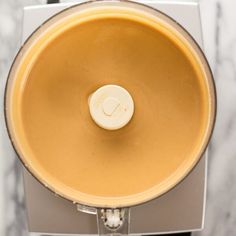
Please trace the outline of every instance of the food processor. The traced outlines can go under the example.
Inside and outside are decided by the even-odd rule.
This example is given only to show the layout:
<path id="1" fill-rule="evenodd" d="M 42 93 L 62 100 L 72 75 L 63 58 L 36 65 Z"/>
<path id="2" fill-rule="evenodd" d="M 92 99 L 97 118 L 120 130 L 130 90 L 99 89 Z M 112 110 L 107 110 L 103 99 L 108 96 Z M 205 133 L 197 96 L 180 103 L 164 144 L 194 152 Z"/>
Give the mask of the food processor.
<path id="1" fill-rule="evenodd" d="M 188 233 L 203 229 L 204 219 L 206 187 L 207 153 L 206 149 L 211 136 L 215 120 L 215 110 L 216 104 L 214 83 L 211 71 L 202 50 L 203 44 L 201 30 L 199 2 L 195 1 L 105 1 L 78 1 L 71 3 L 58 3 L 28 7 L 24 9 L 23 31 L 22 40 L 23 45 L 16 58 L 9 74 L 5 96 L 5 115 L 9 135 L 13 145 L 24 166 L 24 181 L 29 231 L 34 233 L 61 234 L 134 234 L 142 235 Z M 129 168 L 134 168 L 138 176 L 120 171 L 126 160 L 116 160 L 117 166 L 106 174 L 105 164 L 101 164 L 99 159 L 93 171 L 87 169 L 90 164 L 86 167 L 85 174 L 81 174 L 81 180 L 85 175 L 85 180 L 79 185 L 72 183 L 69 174 L 59 181 L 54 173 L 53 179 L 47 172 L 42 163 L 38 164 L 38 160 L 31 158 L 32 148 L 28 146 L 22 126 L 22 114 L 27 117 L 28 113 L 26 109 L 21 112 L 21 94 L 27 83 L 22 81 L 26 78 L 33 79 L 44 74 L 42 68 L 37 70 L 29 77 L 31 68 L 38 67 L 33 62 L 39 60 L 39 65 L 48 59 L 42 56 L 45 48 L 57 38 L 59 47 L 66 48 L 65 53 L 69 51 L 67 43 L 59 38 L 67 29 L 80 29 L 88 21 L 95 19 L 110 19 L 124 17 L 130 20 L 136 20 L 140 23 L 150 25 L 171 42 L 176 42 L 177 48 L 188 55 L 191 66 L 195 68 L 206 106 L 204 111 L 206 122 L 201 127 L 204 132 L 190 155 L 184 154 L 183 162 L 178 160 L 168 161 L 168 151 L 162 151 L 167 157 L 159 159 L 160 165 L 156 170 L 160 172 L 166 166 L 173 165 L 176 170 L 163 176 L 152 172 L 151 165 L 147 168 L 142 169 L 144 165 L 131 163 Z M 145 82 L 137 88 L 135 83 L 123 82 L 115 78 L 110 83 L 104 82 L 101 77 L 101 83 L 89 90 L 87 99 L 81 106 L 87 107 L 81 112 L 89 114 L 81 120 L 87 128 L 81 141 L 86 141 L 86 131 L 90 136 L 89 143 L 93 149 L 92 140 L 97 141 L 95 135 L 101 136 L 96 153 L 114 152 L 110 158 L 123 158 L 122 154 L 133 153 L 132 145 L 138 144 L 137 148 L 142 147 L 140 141 L 132 141 L 134 135 L 143 137 L 143 153 L 151 157 L 153 145 L 146 140 L 155 142 L 156 132 L 155 128 L 148 130 L 147 135 L 155 133 L 148 138 L 142 136 L 146 131 L 141 122 L 140 129 L 137 119 L 144 120 L 145 112 L 139 119 L 139 100 L 144 103 L 144 108 L 153 111 L 152 98 L 156 96 L 150 89 L 150 97 L 145 104 L 147 94 L 142 95 L 142 88 L 146 93 Z M 48 68 L 49 80 L 60 67 Z M 99 177 L 96 173 L 96 167 L 103 177 L 102 181 L 107 182 L 103 190 Z M 121 51 L 127 49 L 119 44 L 123 38 L 117 35 L 117 44 Z M 150 187 L 148 176 L 153 176 L 157 183 Z M 100 150 L 103 144 L 101 140 L 106 143 L 112 142 L 111 147 Z M 127 145 L 120 151 L 124 141 L 130 141 L 131 151 Z M 132 26 L 127 25 L 127 35 L 132 36 Z M 90 150 L 85 149 L 85 163 L 89 158 Z M 183 91 L 192 87 L 185 82 L 180 87 L 178 82 L 178 89 L 188 85 Z M 104 29 L 100 40 L 96 45 L 103 45 Z M 94 67 L 95 74 L 100 75 L 99 67 Z M 106 28 L 114 26 L 116 22 L 111 21 Z M 143 190 L 141 190 L 141 179 L 145 179 Z M 163 65 L 170 63 L 167 55 Z M 93 175 L 91 185 L 87 175 Z M 27 120 L 29 124 L 34 118 L 30 116 Z M 153 37 L 151 33 L 147 40 L 152 41 Z M 144 29 L 138 28 L 141 36 Z M 105 43 L 103 53 L 109 45 Z M 177 77 L 179 71 L 178 66 L 175 72 Z M 176 147 L 176 153 L 183 152 Z M 97 32 L 103 28 L 100 24 Z M 77 171 L 83 172 L 84 168 L 76 170 Z M 83 42 L 78 41 L 79 48 Z M 100 50 L 100 46 L 92 50 Z M 149 67 L 145 61 L 145 69 Z M 163 90 L 163 94 L 167 94 L 167 90 Z M 108 75 L 113 77 L 113 71 Z M 86 35 L 83 30 L 81 36 Z M 161 51 L 165 44 L 159 50 L 161 56 Z M 127 42 L 124 36 L 124 45 Z M 33 101 L 35 93 L 31 96 Z M 79 54 L 84 49 L 80 48 Z M 36 103 L 38 108 L 41 103 Z M 161 170 L 162 160 L 164 164 Z M 128 57 L 128 67 L 130 62 Z M 41 90 L 45 91 L 46 87 Z"/>

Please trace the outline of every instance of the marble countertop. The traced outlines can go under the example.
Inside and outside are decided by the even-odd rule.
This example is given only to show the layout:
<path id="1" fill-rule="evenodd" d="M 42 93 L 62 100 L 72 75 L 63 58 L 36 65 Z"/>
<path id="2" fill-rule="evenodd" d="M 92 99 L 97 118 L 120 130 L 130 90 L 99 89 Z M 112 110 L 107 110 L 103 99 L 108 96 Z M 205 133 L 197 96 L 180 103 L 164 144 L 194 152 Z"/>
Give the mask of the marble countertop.
<path id="1" fill-rule="evenodd" d="M 205 229 L 201 232 L 194 233 L 194 235 L 201 236 L 217 236 L 236 235 L 236 126 L 236 29 L 235 25 L 236 19 L 236 0 L 200 0 L 201 12 L 205 49 L 206 53 L 214 74 L 218 96 L 218 107 L 216 127 L 213 136 L 209 149 L 208 182 L 208 189 L 205 222 Z M 1 139 L 0 146 L 0 229 L 0 235 L 11 236 L 27 236 L 26 217 L 24 202 L 20 165 L 7 139 Z M 43 0 L 0 0 L 0 103 L 2 103 L 4 88 L 8 71 L 14 57 L 20 45 L 22 14 L 22 8 L 27 5 L 42 4 L 46 2 Z M 0 115 L 0 136 L 5 137 L 6 133 L 4 122 L 3 112 L 1 110 Z"/>

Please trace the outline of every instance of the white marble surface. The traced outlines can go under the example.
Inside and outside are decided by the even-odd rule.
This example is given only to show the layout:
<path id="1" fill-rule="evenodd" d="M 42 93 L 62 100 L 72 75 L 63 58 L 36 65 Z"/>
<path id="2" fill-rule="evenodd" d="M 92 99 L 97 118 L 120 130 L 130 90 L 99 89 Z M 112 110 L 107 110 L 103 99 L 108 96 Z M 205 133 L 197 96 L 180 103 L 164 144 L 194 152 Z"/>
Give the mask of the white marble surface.
<path id="1" fill-rule="evenodd" d="M 232 236 L 236 235 L 236 25 L 236 0 L 201 0 L 202 21 L 206 54 L 212 67 L 215 77 L 218 95 L 218 113 L 216 127 L 209 150 L 209 167 L 208 190 L 207 204 L 205 224 L 205 229 L 201 232 L 194 234 L 198 236 Z M 6 132 L 4 125 L 3 111 L 1 109 L 0 114 L 0 218 L 0 235 L 9 236 L 26 236 L 27 234 L 24 205 L 23 192 L 19 164 L 12 149 L 8 139 L 5 138 Z M 22 11 L 22 7 L 28 5 L 45 3 L 45 0 L 0 0 L 0 102 L 2 105 L 3 99 L 3 90 L 5 85 L 6 77 L 14 56 L 20 46 Z"/>

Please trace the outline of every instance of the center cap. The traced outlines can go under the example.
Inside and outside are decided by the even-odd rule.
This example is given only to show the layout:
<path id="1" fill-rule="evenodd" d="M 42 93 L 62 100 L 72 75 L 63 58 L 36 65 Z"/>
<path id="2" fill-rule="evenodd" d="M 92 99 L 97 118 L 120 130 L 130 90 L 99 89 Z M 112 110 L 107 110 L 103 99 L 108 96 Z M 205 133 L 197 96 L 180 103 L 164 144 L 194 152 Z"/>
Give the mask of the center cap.
<path id="1" fill-rule="evenodd" d="M 131 119 L 133 115 L 134 111 L 134 105 L 133 100 L 131 96 L 128 91 L 120 86 L 114 85 L 105 85 L 96 90 L 90 97 L 89 102 L 89 108 L 91 116 L 95 123 L 104 129 L 113 130 L 119 129 L 125 126 Z"/>

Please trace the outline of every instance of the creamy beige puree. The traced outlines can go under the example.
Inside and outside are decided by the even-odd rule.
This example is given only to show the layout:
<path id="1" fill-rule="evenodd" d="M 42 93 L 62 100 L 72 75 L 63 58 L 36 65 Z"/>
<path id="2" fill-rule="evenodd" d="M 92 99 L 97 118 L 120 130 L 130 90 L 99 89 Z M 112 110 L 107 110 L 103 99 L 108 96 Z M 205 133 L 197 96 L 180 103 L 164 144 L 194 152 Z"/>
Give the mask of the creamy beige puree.
<path id="1" fill-rule="evenodd" d="M 32 154 L 31 160 L 51 177 L 73 190 L 93 195 L 110 197 L 136 194 L 162 183 L 196 155 L 200 147 L 208 121 L 208 110 L 207 89 L 201 74 L 193 63 L 193 57 L 186 55 L 182 49 L 174 41 L 163 34 L 160 30 L 131 18 L 129 19 L 125 15 L 118 17 L 107 17 L 89 20 L 71 28 L 60 34 L 46 46 L 36 59 L 28 73 L 25 85 L 21 95 L 21 116 L 26 142 L 29 146 Z M 125 88 L 131 95 L 134 101 L 135 111 L 131 120 L 125 127 L 115 131 L 105 130 L 94 123 L 89 112 L 88 99 L 90 95 L 100 87 L 107 84 L 114 84 Z"/>

